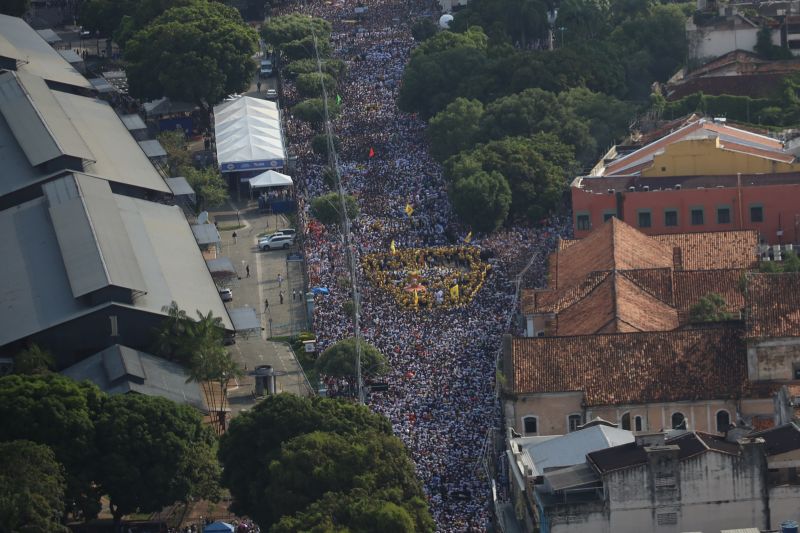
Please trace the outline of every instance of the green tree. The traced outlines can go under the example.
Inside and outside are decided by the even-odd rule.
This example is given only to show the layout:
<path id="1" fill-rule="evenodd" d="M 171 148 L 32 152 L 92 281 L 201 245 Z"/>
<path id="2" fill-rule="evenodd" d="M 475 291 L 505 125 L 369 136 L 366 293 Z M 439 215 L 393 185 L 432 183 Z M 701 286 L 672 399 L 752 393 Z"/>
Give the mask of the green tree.
<path id="1" fill-rule="evenodd" d="M 190 407 L 177 404 L 164 398 L 133 394 L 112 396 L 105 403 L 96 425 L 97 442 L 100 455 L 98 481 L 104 493 L 109 496 L 111 512 L 118 527 L 124 515 L 134 512 L 154 512 L 177 501 L 186 501 L 191 497 L 217 499 L 219 495 L 216 484 L 220 471 L 216 460 L 213 435 L 203 423 L 200 414 Z"/>
<path id="2" fill-rule="evenodd" d="M 286 75 L 293 79 L 301 74 L 316 73 L 321 68 L 322 72 L 328 74 L 338 80 L 342 79 L 346 71 L 346 65 L 342 60 L 328 58 L 321 61 L 318 68 L 317 59 L 301 59 L 290 62 L 284 69 Z"/>
<path id="3" fill-rule="evenodd" d="M 374 507 L 383 507 L 385 513 L 395 521 L 407 526 L 410 518 L 411 531 L 432 531 L 432 522 L 426 511 L 413 516 L 414 511 L 421 507 L 422 493 L 421 486 L 414 473 L 414 467 L 402 443 L 397 437 L 378 433 L 362 432 L 354 435 L 339 435 L 335 433 L 317 431 L 293 438 L 284 445 L 278 458 L 270 464 L 270 482 L 265 491 L 266 500 L 272 509 L 272 516 L 291 515 L 302 511 L 328 493 L 346 494 L 354 488 L 360 488 L 368 496 L 364 499 L 381 502 L 371 505 L 374 514 L 382 514 Z M 401 510 L 408 501 L 408 508 L 401 514 L 386 506 L 384 501 L 393 496 L 399 498 Z M 378 523 L 371 527 L 382 529 L 389 524 Z"/>
<path id="4" fill-rule="evenodd" d="M 98 465 L 94 421 L 101 408 L 103 394 L 92 383 L 80 383 L 58 374 L 47 374 L 35 376 L 12 375 L 0 378 L 0 420 L 15 422 L 0 424 L 0 442 L 19 440 L 28 440 L 51 447 L 56 458 L 65 468 L 67 485 L 66 496 L 66 510 L 87 518 L 95 517 L 99 509 L 99 495 L 94 484 L 94 474 Z"/>
<path id="5" fill-rule="evenodd" d="M 585 88 L 573 88 L 558 95 L 559 101 L 576 116 L 583 120 L 588 121 L 589 134 L 595 142 L 596 147 L 602 151 L 607 149 L 628 134 L 630 121 L 634 118 L 636 109 L 631 105 L 604 94 L 591 91 Z M 576 146 L 580 161 L 593 162 L 598 155 L 597 150 L 586 152 L 586 147 Z"/>
<path id="6" fill-rule="evenodd" d="M 428 17 L 422 17 L 417 19 L 412 23 L 411 30 L 412 35 L 415 41 L 422 42 L 436 35 L 438 29 L 436 23 Z"/>
<path id="7" fill-rule="evenodd" d="M 767 273 L 790 272 L 800 272 L 800 259 L 796 253 L 792 252 L 786 252 L 783 256 L 783 261 L 761 261 L 759 264 L 759 271 Z"/>
<path id="8" fill-rule="evenodd" d="M 265 529 L 276 523 L 291 510 L 310 504 L 310 496 L 317 498 L 320 493 L 316 488 L 293 499 L 289 489 L 306 483 L 327 483 L 342 479 L 344 494 L 358 485 L 365 489 L 370 497 L 395 502 L 404 502 L 403 506 L 421 526 L 418 531 L 433 530 L 424 500 L 416 500 L 420 493 L 414 487 L 413 470 L 401 444 L 391 436 L 391 426 L 388 420 L 360 404 L 317 397 L 310 399 L 287 394 L 280 394 L 266 398 L 253 409 L 236 417 L 225 435 L 221 438 L 219 455 L 223 465 L 222 483 L 229 488 L 234 498 L 233 512 L 250 516 Z M 350 451 L 337 440 L 334 444 L 336 449 L 329 454 L 325 452 L 317 459 L 310 457 L 312 448 L 320 444 L 325 448 L 326 439 L 312 438 L 303 441 L 302 448 L 295 445 L 294 438 L 320 431 L 346 438 L 344 443 L 373 448 L 365 460 L 386 463 L 385 467 L 368 465 L 360 461 L 364 448 Z M 336 476 L 326 465 L 333 465 L 337 468 L 353 467 L 349 473 L 349 481 Z M 300 480 L 287 480 L 306 458 L 310 461 Z M 281 492 L 277 480 L 286 480 L 289 484 L 281 497 L 281 508 L 272 497 L 273 492 Z M 355 462 L 333 457 L 340 451 L 346 456 L 352 455 Z M 390 487 L 382 487 L 383 480 L 390 476 L 386 470 L 392 471 Z M 319 471 L 312 472 L 312 463 L 320 466 Z M 295 450 L 291 456 L 283 454 L 283 450 Z M 343 499 L 345 494 L 332 495 L 336 499 Z"/>
<path id="9" fill-rule="evenodd" d="M 332 97 L 336 92 L 336 79 L 331 75 L 326 73 L 312 72 L 298 75 L 296 81 L 296 87 L 299 93 L 303 97 L 314 97 L 319 98 L 323 96 L 323 86 L 329 97 Z"/>
<path id="10" fill-rule="evenodd" d="M 560 3 L 555 28 L 563 27 L 567 29 L 570 41 L 579 39 L 584 40 L 595 40 L 606 36 L 609 30 L 609 20 L 611 7 L 607 1 L 579 0 L 565 0 Z"/>
<path id="11" fill-rule="evenodd" d="M 735 317 L 732 314 L 726 311 L 727 307 L 727 303 L 723 297 L 717 293 L 709 293 L 699 299 L 697 303 L 690 307 L 690 321 L 694 323 L 711 322 L 730 320 Z"/>
<path id="12" fill-rule="evenodd" d="M 318 134 L 313 137 L 311 145 L 314 153 L 328 157 L 329 147 L 329 134 Z M 339 150 L 341 144 L 338 136 L 334 135 L 332 137 L 332 143 L 335 150 Z"/>
<path id="13" fill-rule="evenodd" d="M 356 347 L 355 338 L 351 337 L 340 341 L 327 348 L 318 358 L 314 366 L 317 372 L 336 377 L 354 377 L 356 373 Z M 385 356 L 374 346 L 362 340 L 359 344 L 361 349 L 361 364 L 364 375 L 383 375 L 388 369 Z"/>
<path id="14" fill-rule="evenodd" d="M 197 2 L 188 6 L 171 8 L 159 16 L 129 40 L 124 51 L 130 94 L 145 100 L 166 96 L 177 100 L 194 102 L 209 108 L 223 99 L 226 94 L 240 92 L 248 86 L 256 66 L 252 58 L 257 50 L 257 33 L 244 23 L 236 10 L 217 2 Z"/>
<path id="15" fill-rule="evenodd" d="M 341 208 L 341 201 L 337 192 L 331 192 L 313 199 L 311 203 L 311 213 L 318 221 L 327 226 L 337 225 L 341 224 L 342 217 Z M 350 195 L 344 195 L 345 207 L 348 217 L 352 220 L 358 216 L 359 212 L 358 204 L 354 196 Z"/>
<path id="16" fill-rule="evenodd" d="M 224 431 L 226 424 L 225 416 L 227 404 L 227 397 L 230 380 L 243 376 L 243 370 L 234 360 L 223 344 L 224 331 L 220 317 L 214 317 L 210 310 L 206 316 L 198 311 L 198 320 L 191 327 L 194 333 L 195 346 L 188 366 L 189 372 L 189 380 L 199 383 L 205 395 L 206 403 L 211 411 L 217 415 L 215 427 L 220 434 Z"/>
<path id="17" fill-rule="evenodd" d="M 279 523 L 271 528 L 271 533 L 292 533 L 298 531 L 321 531 L 346 533 L 352 531 L 358 531 L 366 533 L 381 533 L 386 531 L 400 533 L 413 533 L 424 530 L 416 527 L 411 513 L 398 503 L 377 498 L 373 495 L 368 495 L 361 489 L 355 489 L 348 494 L 336 493 L 327 493 L 319 500 L 308 506 L 306 510 L 291 516 L 284 516 Z"/>
<path id="18" fill-rule="evenodd" d="M 432 37 L 421 44 L 412 51 L 412 57 L 428 56 L 459 48 L 469 48 L 478 51 L 486 51 L 488 44 L 488 38 L 480 27 L 470 27 L 465 32 L 459 33 L 446 30 L 439 32 Z"/>
<path id="19" fill-rule="evenodd" d="M 197 169 L 192 166 L 186 166 L 181 169 L 181 173 L 195 192 L 197 198 L 195 207 L 198 212 L 208 208 L 219 207 L 225 204 L 229 196 L 228 186 L 218 170 L 214 167 L 209 167 Z"/>
<path id="20" fill-rule="evenodd" d="M 32 342 L 28 347 L 17 354 L 14 359 L 14 371 L 18 374 L 42 374 L 50 372 L 55 366 L 55 361 L 51 353 L 47 350 L 40 347 L 36 344 Z"/>
<path id="21" fill-rule="evenodd" d="M 763 26 L 757 33 L 757 41 L 754 47 L 754 51 L 763 58 L 769 60 L 780 60 L 791 59 L 793 56 L 791 51 L 786 47 L 775 45 L 773 44 L 772 39 L 773 29 L 767 26 Z"/>
<path id="22" fill-rule="evenodd" d="M 176 301 L 172 301 L 170 305 L 161 310 L 167 315 L 156 330 L 153 351 L 164 358 L 185 363 L 191 360 L 193 350 L 195 345 L 194 334 L 192 327 L 192 321 L 188 316 L 185 310 L 180 309 Z"/>
<path id="23" fill-rule="evenodd" d="M 501 98 L 490 103 L 487 107 L 481 121 L 482 136 L 486 139 L 500 139 L 513 136 L 529 136 L 539 133 L 555 133 L 563 143 L 578 147 L 587 155 L 583 163 L 589 163 L 597 151 L 596 142 L 591 136 L 588 120 L 581 118 L 571 109 L 566 107 L 555 94 L 539 89 L 529 89 L 517 94 Z"/>
<path id="24" fill-rule="evenodd" d="M 511 202 L 511 191 L 507 181 L 498 171 L 486 172 L 481 170 L 457 180 L 451 186 L 451 195 L 454 211 L 469 226 L 479 231 L 489 233 L 498 228 L 507 218 Z"/>
<path id="25" fill-rule="evenodd" d="M 431 118 L 426 132 L 430 145 L 431 156 L 441 162 L 449 157 L 474 146 L 480 139 L 480 123 L 484 110 L 483 104 L 479 101 L 462 98 L 457 98 L 444 109 Z"/>
<path id="26" fill-rule="evenodd" d="M 5 0 L 0 6 L 0 14 L 3 14 L 15 17 L 22 17 L 28 10 L 30 6 L 30 0 Z"/>
<path id="27" fill-rule="evenodd" d="M 469 152 L 463 152 L 449 159 L 445 165 L 445 176 L 455 184 L 480 170 L 490 174 L 496 172 L 506 179 L 511 191 L 510 214 L 536 221 L 559 208 L 562 196 L 568 185 L 567 178 L 574 173 L 576 166 L 571 147 L 564 145 L 554 134 L 537 134 L 530 138 L 518 137 L 511 137 L 481 145 Z M 478 209 L 468 205 L 464 199 L 464 209 Z"/>
<path id="28" fill-rule="evenodd" d="M 263 26 L 261 34 L 264 41 L 290 60 L 316 57 L 314 46 L 316 36 L 316 44 L 320 57 L 324 57 L 330 52 L 330 39 L 331 27 L 330 23 L 323 19 L 300 14 L 295 13 L 287 15 L 273 17 Z"/>
<path id="29" fill-rule="evenodd" d="M 323 124 L 325 120 L 325 103 L 322 98 L 311 98 L 296 104 L 292 109 L 292 113 L 298 118 L 317 126 Z M 329 95 L 327 102 L 327 112 L 330 119 L 334 119 L 338 115 L 340 108 L 334 99 Z"/>
<path id="30" fill-rule="evenodd" d="M 189 152 L 185 134 L 182 130 L 171 130 L 162 132 L 158 134 L 157 139 L 166 152 L 170 175 L 175 176 L 181 176 L 184 169 L 192 165 L 191 156 Z"/>
<path id="31" fill-rule="evenodd" d="M 547 2 L 539 0 L 486 0 L 472 3 L 457 13 L 451 27 L 455 31 L 462 31 L 471 26 L 480 26 L 486 29 L 492 40 L 498 43 L 505 42 L 526 48 L 527 44 L 537 39 L 545 39 L 547 35 L 547 11 L 551 7 Z"/>
<path id="32" fill-rule="evenodd" d="M 47 446 L 24 440 L 13 441 L 0 443 L 0 530 L 9 533 L 23 532 L 38 533 L 66 533 L 70 530 L 61 524 L 64 508 L 64 499 L 66 486 L 63 467 L 56 459 L 52 450 Z"/>

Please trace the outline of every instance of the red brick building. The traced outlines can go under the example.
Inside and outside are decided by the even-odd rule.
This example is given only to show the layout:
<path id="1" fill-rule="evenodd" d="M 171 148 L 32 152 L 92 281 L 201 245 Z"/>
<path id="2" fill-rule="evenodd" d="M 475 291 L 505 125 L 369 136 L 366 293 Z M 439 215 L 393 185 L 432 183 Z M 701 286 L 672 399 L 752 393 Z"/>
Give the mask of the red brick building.
<path id="1" fill-rule="evenodd" d="M 698 120 L 633 151 L 612 150 L 587 176 L 577 178 L 572 182 L 571 191 L 576 238 L 582 238 L 613 216 L 650 235 L 680 233 L 739 230 L 757 230 L 761 242 L 772 244 L 800 243 L 800 165 L 792 149 L 777 140 L 707 120 Z"/>

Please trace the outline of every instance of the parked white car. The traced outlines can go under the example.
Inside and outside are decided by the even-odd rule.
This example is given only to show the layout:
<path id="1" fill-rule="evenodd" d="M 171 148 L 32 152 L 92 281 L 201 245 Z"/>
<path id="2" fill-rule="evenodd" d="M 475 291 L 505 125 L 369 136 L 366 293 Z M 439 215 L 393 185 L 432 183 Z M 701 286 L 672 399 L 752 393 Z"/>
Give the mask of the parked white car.
<path id="1" fill-rule="evenodd" d="M 233 297 L 231 289 L 227 288 L 223 288 L 218 290 L 221 298 L 223 302 L 229 302 L 233 300 Z"/>
<path id="2" fill-rule="evenodd" d="M 294 236 L 288 235 L 280 235 L 276 234 L 263 241 L 259 241 L 259 248 L 263 251 L 278 249 L 287 249 L 294 245 Z"/>

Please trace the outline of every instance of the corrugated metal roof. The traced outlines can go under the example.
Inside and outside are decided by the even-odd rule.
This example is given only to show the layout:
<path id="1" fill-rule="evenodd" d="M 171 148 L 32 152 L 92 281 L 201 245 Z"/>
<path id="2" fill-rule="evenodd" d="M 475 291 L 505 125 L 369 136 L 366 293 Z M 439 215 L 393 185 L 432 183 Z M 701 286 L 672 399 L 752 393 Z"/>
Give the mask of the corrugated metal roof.
<path id="1" fill-rule="evenodd" d="M 56 32 L 49 28 L 35 31 L 40 36 L 49 44 L 57 43 L 63 40 L 56 33 Z"/>
<path id="2" fill-rule="evenodd" d="M 62 374 L 78 381 L 88 380 L 95 384 L 102 390 L 112 395 L 133 392 L 166 398 L 176 402 L 190 405 L 204 411 L 206 410 L 201 390 L 198 384 L 187 380 L 189 376 L 181 366 L 150 354 L 119 345 L 113 345 L 62 371 Z"/>
<path id="3" fill-rule="evenodd" d="M 173 194 L 176 196 L 186 195 L 191 196 L 195 195 L 195 192 L 192 188 L 188 182 L 185 177 L 176 177 L 172 178 L 167 178 L 166 181 Z"/>
<path id="4" fill-rule="evenodd" d="M 83 63 L 83 58 L 74 51 L 69 49 L 67 50 L 59 50 L 58 53 L 69 63 L 73 65 Z"/>
<path id="5" fill-rule="evenodd" d="M 146 292 L 146 284 L 111 190 L 107 181 L 79 174 L 74 174 L 44 184 L 43 189 L 49 205 L 49 210 L 73 294 L 76 298 L 108 286 L 124 287 L 136 291 Z"/>
<path id="6" fill-rule="evenodd" d="M 171 192 L 164 181 L 110 105 L 102 100 L 74 95 L 54 90 L 53 94 L 81 135 L 96 156 L 95 163 L 85 165 L 84 172 L 126 184 L 165 193 Z"/>
<path id="7" fill-rule="evenodd" d="M 136 114 L 126 114 L 119 116 L 123 123 L 129 131 L 133 131 L 138 130 L 147 129 L 147 127 L 140 115 Z"/>
<path id="8" fill-rule="evenodd" d="M 0 57 L 13 59 L 19 62 L 18 70 L 30 73 L 48 80 L 83 88 L 91 89 L 91 84 L 74 68 L 65 60 L 34 30 L 23 19 L 0 14 Z"/>
<path id="9" fill-rule="evenodd" d="M 100 93 L 109 93 L 117 91 L 110 83 L 103 78 L 92 78 L 88 80 L 91 84 L 95 90 L 96 90 Z"/>
<path id="10" fill-rule="evenodd" d="M 193 233 L 198 245 L 205 245 L 219 243 L 221 240 L 220 234 L 214 224 L 196 224 L 191 226 L 192 233 Z"/>
<path id="11" fill-rule="evenodd" d="M 542 474 L 548 468 L 569 466 L 585 462 L 587 453 L 631 442 L 635 440 L 632 432 L 602 425 L 597 425 L 542 442 L 530 443 L 520 443 L 523 449 L 531 459 L 534 477 Z"/>
<path id="12" fill-rule="evenodd" d="M 0 212 L 0 255 L 3 259 L 3 274 L 0 278 L 0 346 L 74 319 L 97 309 L 74 296 L 44 196 Z M 223 325 L 228 330 L 234 330 L 232 323 L 186 220 L 180 208 L 113 194 L 113 203 L 118 209 L 145 283 L 147 293 L 138 296 L 131 307 L 145 312 L 163 315 L 164 309 L 174 300 L 194 318 L 197 310 L 221 317 Z"/>
<path id="13" fill-rule="evenodd" d="M 157 140 L 145 140 L 138 143 L 141 148 L 146 155 L 150 158 L 157 158 L 166 157 L 167 153 L 161 145 Z"/>
<path id="14" fill-rule="evenodd" d="M 552 491 L 556 491 L 579 487 L 599 482 L 600 478 L 588 464 L 584 462 L 576 465 L 545 473 L 544 478 Z"/>
<path id="15" fill-rule="evenodd" d="M 259 330 L 261 329 L 261 323 L 254 309 L 250 307 L 241 307 L 228 310 L 236 332 L 242 331 Z"/>
<path id="16" fill-rule="evenodd" d="M 226 257 L 219 257 L 215 259 L 207 260 L 207 265 L 212 275 L 216 273 L 229 273 L 231 272 L 236 273 L 235 268 L 230 258 Z"/>
<path id="17" fill-rule="evenodd" d="M 0 76 L 0 111 L 4 116 L 17 141 L 25 153 L 31 166 L 36 166 L 65 155 L 87 160 L 95 160 L 94 155 L 63 109 L 56 100 L 43 79 L 26 73 L 8 72 Z"/>

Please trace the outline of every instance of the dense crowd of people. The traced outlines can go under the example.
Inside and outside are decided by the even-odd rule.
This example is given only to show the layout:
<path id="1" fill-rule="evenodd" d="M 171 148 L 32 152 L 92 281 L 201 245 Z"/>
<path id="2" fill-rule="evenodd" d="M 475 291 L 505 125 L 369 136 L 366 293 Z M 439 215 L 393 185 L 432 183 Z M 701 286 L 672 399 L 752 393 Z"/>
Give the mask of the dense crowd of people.
<path id="1" fill-rule="evenodd" d="M 385 379 L 389 390 L 369 394 L 368 405 L 390 419 L 395 432 L 410 449 L 440 532 L 484 531 L 490 519 L 490 485 L 484 466 L 497 458 L 489 454 L 492 431 L 500 427 L 500 409 L 495 390 L 496 360 L 503 333 L 512 330 L 515 295 L 514 278 L 529 264 L 524 285 L 541 285 L 546 257 L 567 225 L 556 217 L 539 226 L 503 230 L 488 237 L 471 239 L 470 246 L 479 247 L 481 262 L 492 266 L 481 273 L 479 288 L 464 305 L 407 309 L 385 284 L 424 280 L 426 263 L 409 279 L 410 268 L 391 264 L 391 255 L 373 262 L 362 260 L 372 254 L 387 254 L 393 245 L 399 254 L 420 255 L 408 250 L 463 245 L 468 233 L 452 215 L 440 166 L 428 155 L 424 139 L 424 121 L 398 110 L 395 102 L 404 67 L 413 44 L 409 24 L 418 16 L 436 17 L 438 4 L 409 0 L 347 0 L 343 2 L 291 4 L 281 9 L 280 14 L 297 11 L 325 18 L 333 24 L 334 55 L 347 63 L 348 72 L 337 88 L 343 110 L 332 126 L 341 143 L 338 153 L 343 187 L 357 197 L 361 213 L 352 224 L 352 252 L 357 254 L 362 307 L 360 325 L 363 336 L 387 357 L 391 368 Z M 295 174 L 301 222 L 305 229 L 305 253 L 311 284 L 332 288 L 329 295 L 316 297 L 314 315 L 318 351 L 353 334 L 353 322 L 343 311 L 343 303 L 353 298 L 344 239 L 338 227 L 323 227 L 309 218 L 307 207 L 313 197 L 329 191 L 323 178 L 325 162 L 310 149 L 313 127 L 292 117 L 290 106 L 297 101 L 297 92 L 287 82 L 283 93 L 290 149 L 300 156 Z M 368 7 L 364 19 L 355 24 L 351 20 L 356 5 Z M 381 279 L 364 271 L 365 264 L 386 273 Z M 440 266 L 457 269 L 458 261 L 448 257 Z M 348 390 L 347 384 L 336 381 L 335 390 Z M 411 217 L 404 211 L 408 204 L 414 208 Z"/>

